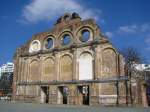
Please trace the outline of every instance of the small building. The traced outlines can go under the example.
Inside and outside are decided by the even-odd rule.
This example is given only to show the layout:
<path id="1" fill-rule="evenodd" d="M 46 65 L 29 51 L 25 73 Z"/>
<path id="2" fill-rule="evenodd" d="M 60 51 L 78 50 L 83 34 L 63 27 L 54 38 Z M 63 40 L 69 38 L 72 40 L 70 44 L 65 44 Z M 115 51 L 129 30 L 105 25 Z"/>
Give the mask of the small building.
<path id="1" fill-rule="evenodd" d="M 14 69 L 14 64 L 10 62 L 6 62 L 8 63 L 4 64 L 0 67 L 1 69 L 1 74 L 8 73 L 13 73 Z"/>
<path id="2" fill-rule="evenodd" d="M 69 14 L 71 13 L 67 13 L 60 17 L 54 26 L 51 30 L 34 35 L 29 41 L 19 48 L 18 48 L 14 57 L 15 70 L 14 71 L 13 94 L 13 98 L 15 101 L 32 102 L 46 103 L 53 104 L 90 105 L 111 105 L 126 104 L 127 94 L 127 78 L 124 74 L 124 59 L 122 55 L 116 50 L 106 36 L 104 36 L 94 19 L 82 20 L 77 13 Z"/>
<path id="3" fill-rule="evenodd" d="M 12 78 L 12 77 L 14 70 L 14 64 L 12 62 L 8 62 L 5 64 L 1 65 L 0 70 L 0 77 L 1 79 L 3 75 L 7 75 L 7 76 Z"/>
<path id="4" fill-rule="evenodd" d="M 136 64 L 134 65 L 136 70 L 141 71 L 150 71 L 150 64 Z"/>

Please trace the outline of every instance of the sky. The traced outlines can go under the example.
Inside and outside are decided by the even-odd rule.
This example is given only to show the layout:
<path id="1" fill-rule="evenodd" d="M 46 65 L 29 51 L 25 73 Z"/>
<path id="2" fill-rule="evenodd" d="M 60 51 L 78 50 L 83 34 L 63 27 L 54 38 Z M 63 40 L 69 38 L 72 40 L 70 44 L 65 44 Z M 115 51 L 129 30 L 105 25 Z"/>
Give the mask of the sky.
<path id="1" fill-rule="evenodd" d="M 106 35 L 117 49 L 123 49 L 129 47 L 136 47 L 145 59 L 146 63 L 150 63 L 150 12 L 149 14 L 150 8 L 150 0 L 1 0 L 0 3 L 0 65 L 4 64 L 4 63 L 12 61 L 16 48 L 22 45 L 27 41 L 31 39 L 34 34 L 50 30 L 56 22 L 57 18 L 58 18 L 66 12 L 75 12 L 79 13 L 82 19 L 94 18 L 99 26 L 102 33 Z"/>

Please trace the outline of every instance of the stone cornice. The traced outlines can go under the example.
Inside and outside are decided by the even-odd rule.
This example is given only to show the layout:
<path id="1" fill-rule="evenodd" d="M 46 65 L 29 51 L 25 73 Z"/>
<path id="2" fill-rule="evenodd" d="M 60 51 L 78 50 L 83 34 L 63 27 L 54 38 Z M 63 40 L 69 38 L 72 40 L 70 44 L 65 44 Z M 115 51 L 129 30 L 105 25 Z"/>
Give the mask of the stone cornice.
<path id="1" fill-rule="evenodd" d="M 63 81 L 55 81 L 57 80 L 53 81 L 47 81 L 49 82 L 41 81 L 28 82 L 24 82 L 22 81 L 23 82 L 18 82 L 18 85 L 53 85 L 68 84 L 78 84 L 93 83 L 105 83 L 110 82 L 108 83 L 112 82 L 113 83 L 114 82 L 115 83 L 123 81 L 128 81 L 128 77 L 126 76 L 121 76 L 117 77 L 113 77 L 107 78 L 102 78 L 95 80 L 77 80 Z"/>

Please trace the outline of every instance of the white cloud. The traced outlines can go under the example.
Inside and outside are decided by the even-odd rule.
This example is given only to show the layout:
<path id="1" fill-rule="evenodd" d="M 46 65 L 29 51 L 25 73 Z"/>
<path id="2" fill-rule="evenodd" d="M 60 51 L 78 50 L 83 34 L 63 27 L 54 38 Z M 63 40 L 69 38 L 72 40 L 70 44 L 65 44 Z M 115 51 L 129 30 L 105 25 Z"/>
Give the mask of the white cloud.
<path id="1" fill-rule="evenodd" d="M 150 46 L 147 46 L 145 49 L 148 51 L 150 51 Z"/>
<path id="2" fill-rule="evenodd" d="M 150 34 L 148 34 L 146 38 L 145 42 L 150 45 Z"/>
<path id="3" fill-rule="evenodd" d="M 31 0 L 31 2 L 27 5 L 25 6 L 23 10 L 23 14 L 22 15 L 25 21 L 33 23 L 36 22 L 46 20 L 56 19 L 59 16 L 66 12 L 76 12 L 80 14 L 82 18 L 88 18 L 92 17 L 93 18 L 98 19 L 98 15 L 102 12 L 100 10 L 87 8 L 82 4 L 84 3 L 80 3 L 76 1 L 78 0 Z"/>
<path id="4" fill-rule="evenodd" d="M 113 36 L 113 33 L 111 32 L 107 32 L 104 34 L 110 38 L 114 37 Z"/>
<path id="5" fill-rule="evenodd" d="M 150 31 L 150 24 L 145 24 L 141 25 L 141 31 L 143 32 Z"/>
<path id="6" fill-rule="evenodd" d="M 138 26 L 136 25 L 128 25 L 126 26 L 120 26 L 119 28 L 119 32 L 131 33 L 135 33 L 138 29 Z"/>
<path id="7" fill-rule="evenodd" d="M 149 31 L 150 31 L 150 24 L 148 23 L 144 23 L 146 24 L 142 24 L 140 25 L 136 24 L 121 26 L 119 27 L 118 30 L 119 33 L 137 33 L 137 32 L 141 33 L 145 33 Z"/>

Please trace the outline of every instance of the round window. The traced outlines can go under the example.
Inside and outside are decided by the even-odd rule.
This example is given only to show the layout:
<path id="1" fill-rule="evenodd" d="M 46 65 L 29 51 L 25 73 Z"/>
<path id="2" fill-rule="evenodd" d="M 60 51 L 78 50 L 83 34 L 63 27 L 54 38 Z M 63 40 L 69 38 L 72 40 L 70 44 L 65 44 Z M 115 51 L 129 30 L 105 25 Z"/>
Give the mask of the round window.
<path id="1" fill-rule="evenodd" d="M 45 48 L 48 49 L 52 48 L 53 46 L 53 39 L 52 38 L 48 38 L 45 43 Z"/>
<path id="2" fill-rule="evenodd" d="M 62 41 L 62 45 L 69 45 L 71 43 L 71 39 L 70 35 L 66 34 L 65 34 L 61 40 Z"/>
<path id="3" fill-rule="evenodd" d="M 34 41 L 32 44 L 32 50 L 35 51 L 38 49 L 38 45 L 39 45 L 37 41 Z"/>
<path id="4" fill-rule="evenodd" d="M 90 32 L 87 30 L 83 30 L 81 33 L 80 41 L 81 40 L 83 42 L 87 42 L 89 40 L 90 36 Z"/>
<path id="5" fill-rule="evenodd" d="M 34 40 L 31 44 L 29 51 L 30 52 L 35 52 L 40 50 L 40 42 L 38 40 Z"/>

